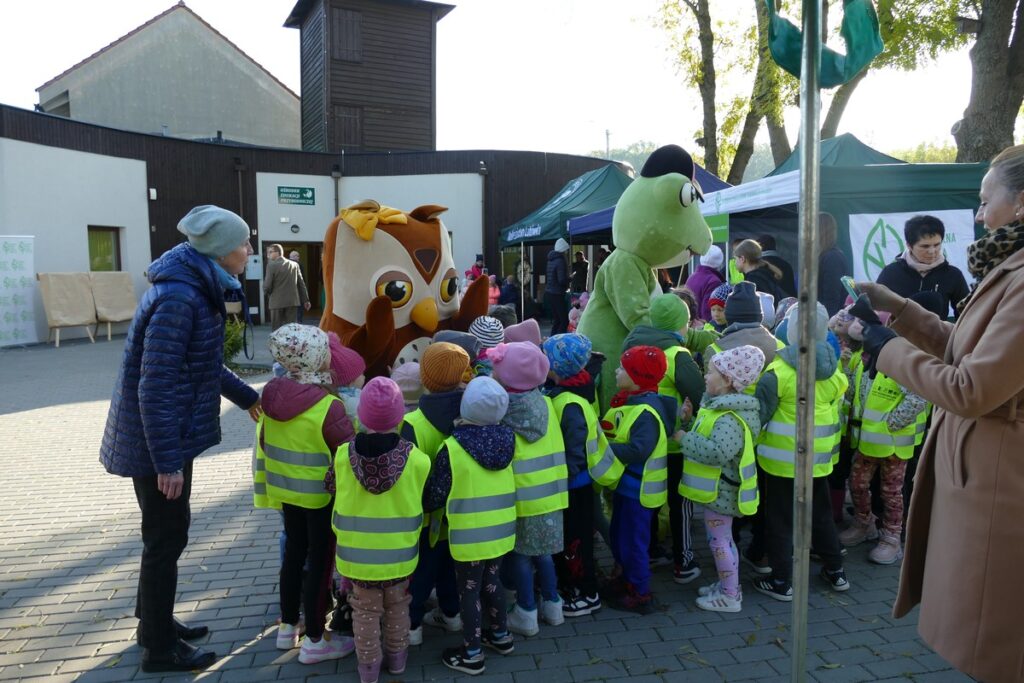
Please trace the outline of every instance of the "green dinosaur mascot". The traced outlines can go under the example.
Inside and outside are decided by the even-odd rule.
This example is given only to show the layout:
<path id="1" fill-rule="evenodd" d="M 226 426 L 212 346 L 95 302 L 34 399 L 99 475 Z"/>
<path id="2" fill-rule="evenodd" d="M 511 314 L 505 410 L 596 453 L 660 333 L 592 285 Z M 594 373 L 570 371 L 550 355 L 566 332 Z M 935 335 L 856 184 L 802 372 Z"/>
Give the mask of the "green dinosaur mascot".
<path id="1" fill-rule="evenodd" d="M 638 178 L 625 190 L 617 204 L 613 217 L 612 233 L 615 249 L 599 269 L 591 296 L 577 330 L 592 341 L 594 351 L 601 351 L 608 359 L 601 372 L 600 387 L 601 407 L 604 411 L 616 390 L 614 375 L 626 336 L 637 325 L 650 325 L 649 307 L 652 295 L 661 294 L 653 269 L 660 266 L 682 264 L 693 254 L 704 254 L 712 243 L 712 235 L 701 214 L 698 202 L 703 200 L 691 156 L 679 146 L 669 145 L 657 149 L 645 163 Z M 707 339 L 687 339 L 687 346 L 702 351 L 714 338 L 715 334 L 700 332 Z"/>

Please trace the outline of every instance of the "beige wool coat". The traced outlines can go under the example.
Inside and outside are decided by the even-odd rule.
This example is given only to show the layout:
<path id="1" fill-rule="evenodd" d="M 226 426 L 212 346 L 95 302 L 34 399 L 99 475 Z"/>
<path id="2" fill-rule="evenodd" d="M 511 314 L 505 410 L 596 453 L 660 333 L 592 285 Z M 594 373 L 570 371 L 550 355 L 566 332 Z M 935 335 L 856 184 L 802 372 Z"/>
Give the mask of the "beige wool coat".
<path id="1" fill-rule="evenodd" d="M 877 369 L 935 404 L 934 418 L 917 469 L 907 525 L 906 551 L 894 615 L 901 618 L 920 602 L 919 632 L 926 643 L 958 669 L 985 683 L 1024 682 L 1024 484 L 1024 251 L 1018 251 L 987 275 L 954 327 L 910 301 L 891 325 L 902 337 L 888 342 L 879 355 Z"/>
<path id="2" fill-rule="evenodd" d="M 294 262 L 283 257 L 268 261 L 263 287 L 265 294 L 268 298 L 268 309 L 294 308 L 305 305 L 309 300 L 305 283 L 299 266 Z"/>

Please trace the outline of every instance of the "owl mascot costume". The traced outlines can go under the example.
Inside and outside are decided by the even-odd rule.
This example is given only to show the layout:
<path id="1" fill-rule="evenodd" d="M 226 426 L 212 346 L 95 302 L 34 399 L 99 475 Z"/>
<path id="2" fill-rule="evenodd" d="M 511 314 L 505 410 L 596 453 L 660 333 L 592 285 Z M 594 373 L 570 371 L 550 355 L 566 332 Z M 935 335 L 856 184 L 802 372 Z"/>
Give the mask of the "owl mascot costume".
<path id="1" fill-rule="evenodd" d="M 599 269 L 590 300 L 580 320 L 578 332 L 591 339 L 594 351 L 601 351 L 609 360 L 602 368 L 600 387 L 601 406 L 604 411 L 616 389 L 614 375 L 626 336 L 636 325 L 650 325 L 650 299 L 661 292 L 654 273 L 655 268 L 682 265 L 693 255 L 705 253 L 712 243 L 712 236 L 698 205 L 704 198 L 695 177 L 695 165 L 689 154 L 679 146 L 669 145 L 658 149 L 650 156 L 638 176 L 620 197 L 613 216 L 612 235 L 615 249 Z M 690 330 L 685 343 L 689 348 L 703 350 L 717 335 Z M 694 339 L 694 335 L 710 335 L 707 339 Z"/>
<path id="2" fill-rule="evenodd" d="M 408 213 L 367 200 L 342 210 L 328 228 L 324 241 L 323 275 L 326 293 L 325 307 L 320 326 L 323 330 L 337 332 L 344 345 L 360 353 L 366 363 L 366 378 L 387 374 L 398 363 L 416 359 L 436 332 L 443 329 L 466 331 L 475 318 L 488 313 L 488 278 L 477 278 L 460 299 L 458 274 L 455 268 L 449 235 L 439 217 L 447 208 L 433 205 L 419 207 Z"/>

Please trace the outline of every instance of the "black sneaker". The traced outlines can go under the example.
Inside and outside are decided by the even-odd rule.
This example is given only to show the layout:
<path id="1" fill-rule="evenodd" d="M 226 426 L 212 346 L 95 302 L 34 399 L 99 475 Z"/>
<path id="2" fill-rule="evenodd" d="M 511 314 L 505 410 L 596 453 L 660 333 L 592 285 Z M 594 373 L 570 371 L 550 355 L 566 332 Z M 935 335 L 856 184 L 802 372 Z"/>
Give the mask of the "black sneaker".
<path id="1" fill-rule="evenodd" d="M 673 572 L 673 581 L 678 584 L 687 584 L 698 578 L 701 574 L 701 570 L 698 564 L 695 560 L 691 559 L 689 562 L 683 565 L 675 565 Z"/>
<path id="2" fill-rule="evenodd" d="M 649 549 L 649 563 L 651 568 L 655 567 L 664 566 L 672 563 L 672 553 L 661 544 L 654 544 Z"/>
<path id="3" fill-rule="evenodd" d="M 566 597 L 563 601 L 563 615 L 568 618 L 579 617 L 589 615 L 601 609 L 602 605 L 600 597 L 596 593 L 590 596 L 586 596 L 575 590 L 572 595 Z"/>
<path id="4" fill-rule="evenodd" d="M 793 600 L 793 591 L 792 586 L 788 583 L 774 580 L 769 577 L 755 579 L 752 586 L 759 592 L 779 601 L 790 602 Z"/>
<path id="5" fill-rule="evenodd" d="M 481 635 L 481 641 L 483 645 L 497 652 L 502 655 L 506 655 L 511 654 L 514 650 L 514 641 L 511 632 L 506 633 L 506 635 L 499 637 L 495 636 L 493 631 L 487 630 Z"/>
<path id="6" fill-rule="evenodd" d="M 849 591 L 850 585 L 845 575 L 845 571 L 841 568 L 833 571 L 828 570 L 823 567 L 820 575 L 830 586 L 834 591 L 841 592 Z"/>
<path id="7" fill-rule="evenodd" d="M 470 675 L 477 675 L 482 674 L 485 670 L 485 659 L 482 653 L 472 657 L 467 654 L 464 646 L 453 648 L 444 649 L 442 656 L 442 662 L 449 668 Z"/>

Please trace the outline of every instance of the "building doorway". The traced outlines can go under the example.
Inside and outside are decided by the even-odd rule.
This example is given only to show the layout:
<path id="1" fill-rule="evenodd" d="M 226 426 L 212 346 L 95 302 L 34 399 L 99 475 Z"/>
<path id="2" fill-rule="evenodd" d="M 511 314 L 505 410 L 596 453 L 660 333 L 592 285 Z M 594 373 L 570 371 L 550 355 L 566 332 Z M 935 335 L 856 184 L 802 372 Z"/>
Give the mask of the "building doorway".
<path id="1" fill-rule="evenodd" d="M 321 317 L 325 303 L 325 290 L 322 273 L 322 255 L 323 247 L 322 243 L 282 242 L 284 257 L 289 258 L 293 251 L 298 253 L 298 261 L 307 289 L 311 305 L 310 310 L 304 314 L 303 323 L 317 325 Z"/>

